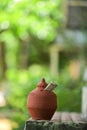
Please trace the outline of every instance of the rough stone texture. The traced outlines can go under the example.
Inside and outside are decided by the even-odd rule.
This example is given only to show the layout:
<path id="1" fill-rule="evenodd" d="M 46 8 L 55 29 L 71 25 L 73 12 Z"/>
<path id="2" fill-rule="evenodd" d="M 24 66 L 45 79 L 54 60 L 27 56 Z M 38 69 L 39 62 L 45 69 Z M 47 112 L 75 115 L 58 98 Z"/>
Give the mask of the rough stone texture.
<path id="1" fill-rule="evenodd" d="M 56 112 L 53 117 L 52 120 L 49 121 L 45 120 L 34 120 L 30 119 L 27 121 L 26 121 L 24 130 L 87 130 L 87 124 L 82 118 L 80 114 L 76 113 L 66 113 L 68 112 L 58 113 Z"/>

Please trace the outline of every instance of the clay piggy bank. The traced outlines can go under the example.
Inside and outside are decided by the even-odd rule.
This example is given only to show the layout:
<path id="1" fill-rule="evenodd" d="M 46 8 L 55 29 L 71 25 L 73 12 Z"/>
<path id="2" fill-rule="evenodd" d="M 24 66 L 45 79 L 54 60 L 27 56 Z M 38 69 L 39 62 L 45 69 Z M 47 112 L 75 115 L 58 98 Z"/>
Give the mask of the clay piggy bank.
<path id="1" fill-rule="evenodd" d="M 44 77 L 37 86 L 28 96 L 27 104 L 28 110 L 32 119 L 37 120 L 50 120 L 52 117 L 57 107 L 57 98 L 55 93 L 51 91 L 52 90 L 52 86 L 50 90 L 49 87 L 50 88 L 48 84 L 46 83 Z M 46 88 L 47 86 L 47 90 Z"/>

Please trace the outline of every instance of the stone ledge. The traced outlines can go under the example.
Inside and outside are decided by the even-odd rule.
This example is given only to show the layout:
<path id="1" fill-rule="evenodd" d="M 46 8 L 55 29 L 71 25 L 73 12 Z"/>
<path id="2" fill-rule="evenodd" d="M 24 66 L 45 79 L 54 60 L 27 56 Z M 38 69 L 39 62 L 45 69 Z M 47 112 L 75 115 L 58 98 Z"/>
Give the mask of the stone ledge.
<path id="1" fill-rule="evenodd" d="M 53 117 L 52 120 L 49 121 L 45 120 L 34 120 L 30 119 L 27 121 L 26 122 L 24 130 L 87 130 L 87 123 L 81 118 L 80 114 L 76 113 L 69 113 L 65 112 L 59 113 L 56 112 Z"/>

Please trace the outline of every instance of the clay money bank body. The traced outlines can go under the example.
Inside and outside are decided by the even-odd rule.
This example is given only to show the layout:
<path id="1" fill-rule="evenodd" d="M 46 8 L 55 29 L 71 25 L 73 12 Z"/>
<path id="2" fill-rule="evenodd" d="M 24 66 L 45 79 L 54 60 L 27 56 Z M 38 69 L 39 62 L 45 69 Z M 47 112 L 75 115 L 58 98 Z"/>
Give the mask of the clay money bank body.
<path id="1" fill-rule="evenodd" d="M 55 93 L 51 91 L 57 86 L 51 83 L 52 84 L 48 84 L 46 83 L 44 77 L 39 83 L 35 89 L 28 95 L 27 105 L 28 109 L 29 112 L 31 117 L 33 118 L 31 119 L 38 120 L 50 120 L 52 117 L 57 107 L 57 98 Z"/>

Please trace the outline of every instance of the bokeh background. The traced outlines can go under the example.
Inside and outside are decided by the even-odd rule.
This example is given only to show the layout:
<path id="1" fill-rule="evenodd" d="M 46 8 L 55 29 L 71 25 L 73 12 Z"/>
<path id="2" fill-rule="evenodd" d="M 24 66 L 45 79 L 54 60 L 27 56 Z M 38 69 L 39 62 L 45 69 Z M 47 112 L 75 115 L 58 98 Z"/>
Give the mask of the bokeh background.
<path id="1" fill-rule="evenodd" d="M 82 100 L 81 102 L 82 94 L 82 88 L 86 85 L 87 79 L 87 0 L 0 0 L 0 130 L 20 130 L 24 129 L 24 125 L 26 120 L 28 120 L 30 116 L 27 109 L 26 104 L 28 95 L 37 85 L 40 80 L 44 77 L 48 83 L 50 82 L 54 82 L 58 84 L 58 87 L 54 90 L 58 98 L 58 106 L 57 111 L 70 111 L 81 112 L 81 108 Z"/>

